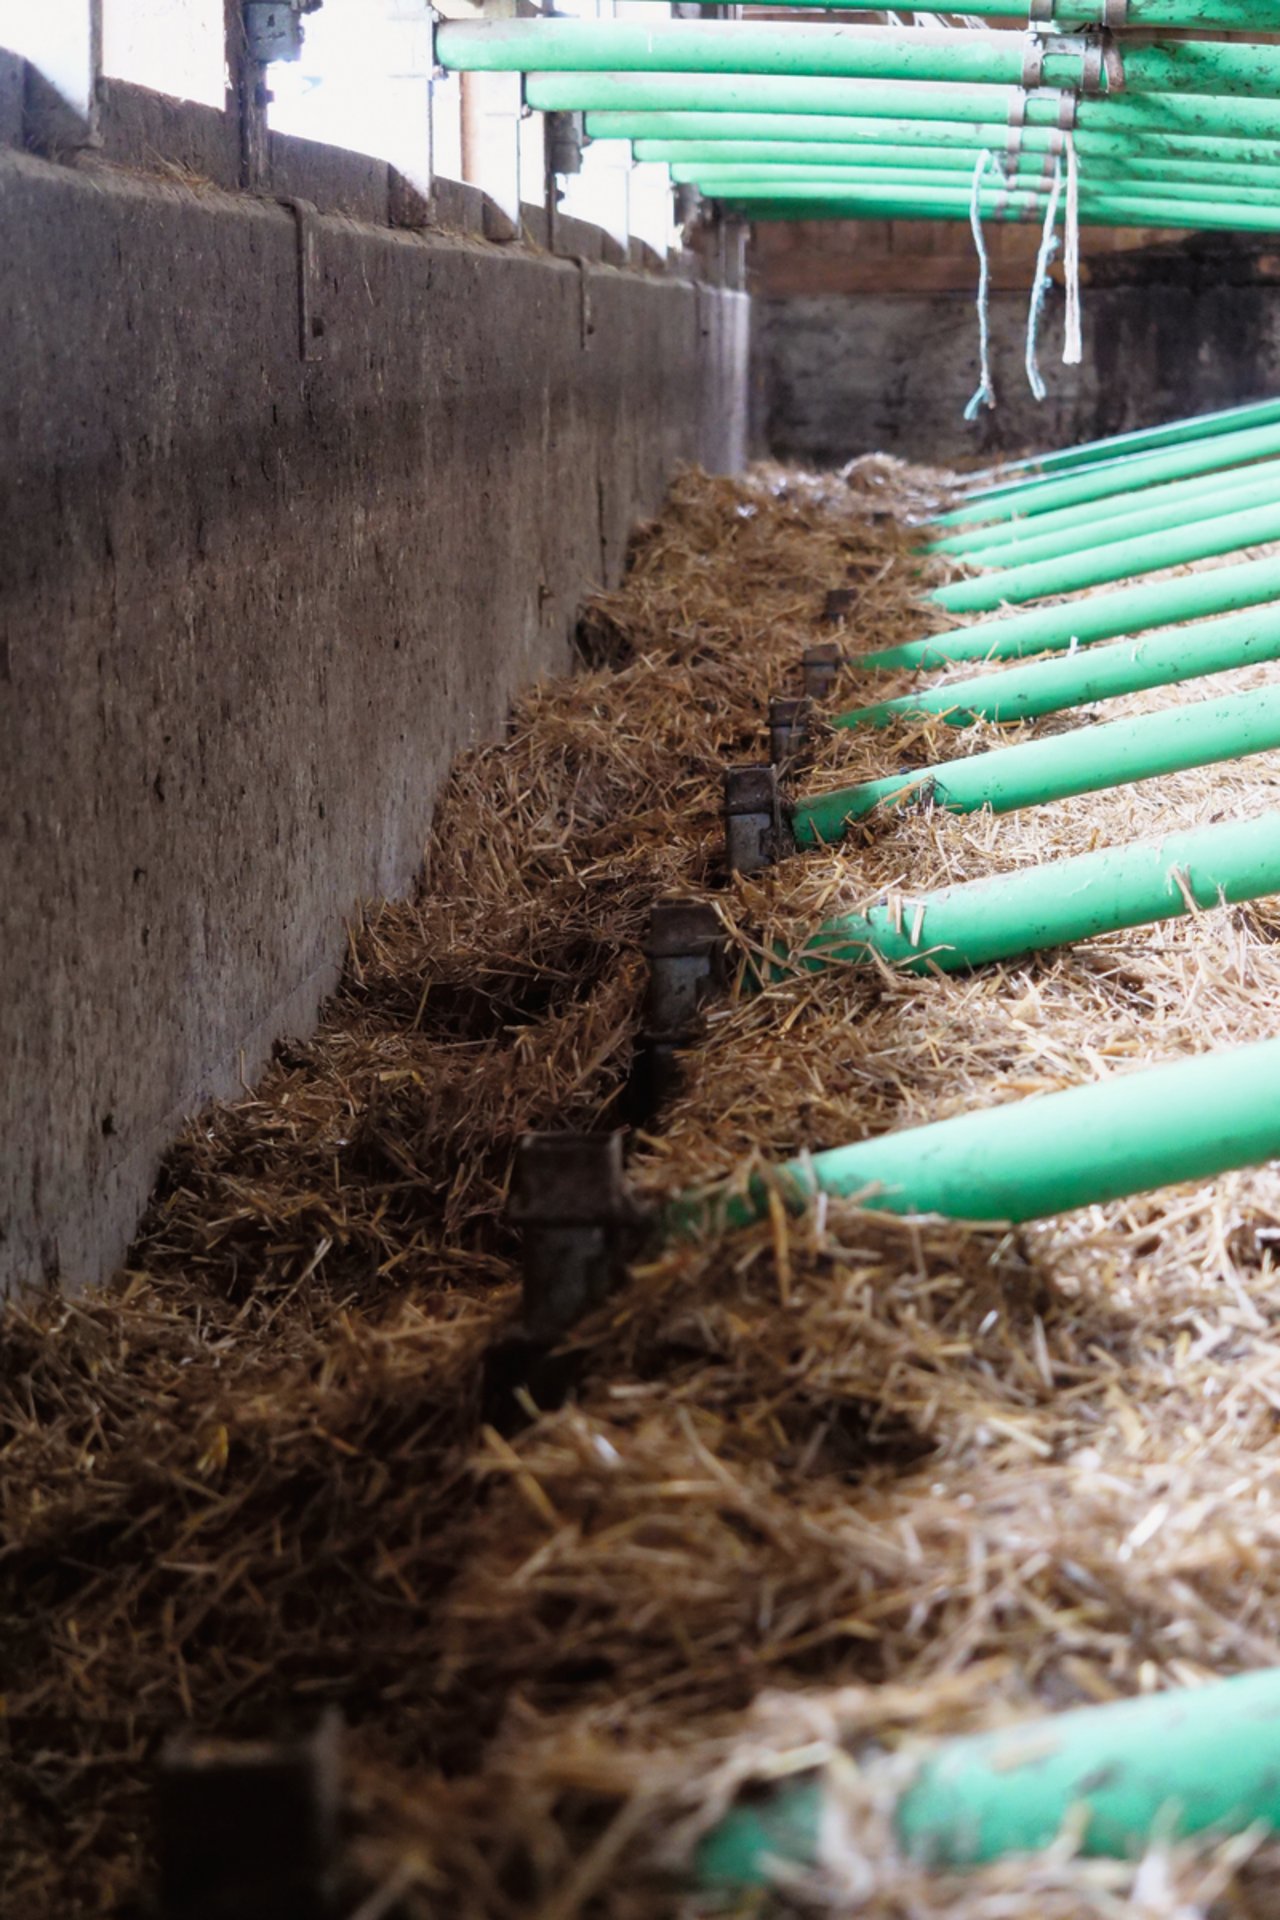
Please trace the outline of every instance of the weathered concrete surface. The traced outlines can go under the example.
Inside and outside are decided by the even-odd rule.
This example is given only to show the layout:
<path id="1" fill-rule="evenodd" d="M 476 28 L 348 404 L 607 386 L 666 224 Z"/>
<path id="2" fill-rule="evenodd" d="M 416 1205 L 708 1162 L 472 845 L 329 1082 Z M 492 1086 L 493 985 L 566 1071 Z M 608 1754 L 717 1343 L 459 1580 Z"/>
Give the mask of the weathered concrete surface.
<path id="1" fill-rule="evenodd" d="M 757 300 L 753 376 L 757 441 L 779 457 L 832 465 L 873 447 L 916 459 L 960 462 L 1091 438 L 1258 397 L 1280 387 L 1280 293 L 1275 256 L 1247 244 L 1215 247 L 1201 243 L 1136 251 L 1097 259 L 1083 296 L 1084 358 L 1077 369 L 1061 366 L 1062 295 L 1055 289 L 1042 327 L 1039 363 L 1049 393 L 1042 404 L 1033 399 L 1024 370 L 1027 293 L 996 292 L 990 303 L 992 357 L 998 407 L 968 425 L 961 414 L 978 381 L 978 331 L 973 299 L 959 293 L 790 296 Z"/>
<path id="2" fill-rule="evenodd" d="M 6 507 L 0 554 L 0 832 L 4 846 L 0 1266 L 4 1282 L 85 1282 L 124 1251 L 162 1150 L 187 1112 L 257 1068 L 274 1036 L 306 1026 L 341 957 L 344 919 L 362 898 L 411 886 L 442 774 L 459 746 L 496 730 L 517 687 L 567 663 L 575 610 L 592 582 L 616 579 L 633 520 L 656 505 L 678 460 L 731 469 L 742 461 L 746 304 L 742 296 L 460 240 L 318 219 L 307 362 L 300 357 L 297 219 L 273 202 L 54 165 L 0 154 L 1 453 Z"/>

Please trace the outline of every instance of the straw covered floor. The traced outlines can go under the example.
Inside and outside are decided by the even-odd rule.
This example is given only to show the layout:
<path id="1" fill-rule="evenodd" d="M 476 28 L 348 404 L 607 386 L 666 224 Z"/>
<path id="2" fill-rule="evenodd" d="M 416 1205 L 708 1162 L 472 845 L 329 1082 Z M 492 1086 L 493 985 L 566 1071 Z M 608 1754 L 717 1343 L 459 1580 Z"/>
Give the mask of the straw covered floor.
<path id="1" fill-rule="evenodd" d="M 1280 1662 L 1280 1172 L 1252 1171 L 1013 1231 L 888 1218 L 838 1204 L 657 1258 L 529 1377 L 516 1367 L 517 1249 L 503 1215 L 515 1141 L 526 1128 L 631 1126 L 629 1169 L 644 1192 L 742 1176 L 754 1163 L 1271 1034 L 1280 993 L 1280 911 L 1264 902 L 952 979 L 842 967 L 716 1007 L 677 1097 L 655 1117 L 636 1110 L 631 1084 L 649 902 L 666 889 L 713 891 L 740 952 L 876 898 L 1273 806 L 1280 786 L 1276 754 L 995 819 L 903 810 L 869 820 L 846 845 L 730 885 L 720 861 L 721 769 L 759 756 L 767 695 L 790 690 L 831 586 L 861 590 L 841 636 L 854 654 L 940 626 L 919 596 L 948 566 L 918 556 L 913 525 L 945 493 L 946 477 L 873 458 L 823 478 L 762 468 L 735 482 L 686 473 L 636 545 L 626 582 L 583 617 L 584 668 L 525 697 L 503 742 L 462 759 L 442 800 L 418 898 L 370 908 L 352 930 L 345 979 L 313 1040 L 287 1044 L 251 1095 L 202 1116 L 172 1154 L 126 1272 L 109 1292 L 10 1308 L 0 1348 L 0 1642 L 6 1705 L 0 1761 L 0 1910 L 5 1916 L 146 1914 L 154 1899 L 151 1773 L 163 1737 L 185 1723 L 227 1735 L 303 1728 L 334 1706 L 348 1725 L 342 1911 L 365 1920 L 640 1920 L 701 1910 L 684 1871 L 698 1836 L 741 1786 L 826 1762 L 845 1813 L 825 1873 L 776 1897 L 891 1920 L 1274 1915 L 1280 1854 L 1255 1840 L 1154 1851 L 1134 1865 L 1051 1856 L 940 1877 L 899 1862 L 859 1760 L 949 1732 Z M 1013 733 L 916 723 L 819 740 L 805 790 L 986 748 Z M 1178 688 L 1109 704 L 1107 718 L 1200 692 Z M 1258 669 L 1217 678 L 1213 694 L 1256 682 Z M 872 696 L 853 666 L 841 703 Z"/>

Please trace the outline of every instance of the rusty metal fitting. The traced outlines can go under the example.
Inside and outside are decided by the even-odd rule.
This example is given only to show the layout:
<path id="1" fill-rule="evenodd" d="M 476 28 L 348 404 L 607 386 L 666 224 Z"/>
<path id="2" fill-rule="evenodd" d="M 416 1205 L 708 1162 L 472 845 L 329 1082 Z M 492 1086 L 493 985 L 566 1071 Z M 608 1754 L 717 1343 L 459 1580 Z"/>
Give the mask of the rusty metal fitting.
<path id="1" fill-rule="evenodd" d="M 808 743 L 812 706 L 809 698 L 778 697 L 770 700 L 768 712 L 769 745 L 771 762 L 780 769 L 802 757 Z"/>
<path id="2" fill-rule="evenodd" d="M 821 618 L 824 624 L 841 624 L 857 605 L 858 589 L 853 587 L 841 587 L 828 590 Z"/>
<path id="3" fill-rule="evenodd" d="M 535 1340 L 554 1341 L 625 1283 L 627 1263 L 643 1246 L 649 1215 L 628 1192 L 622 1162 L 623 1133 L 604 1133 L 530 1133 L 522 1137 L 517 1150 L 508 1218 L 521 1229 L 523 1245 L 523 1302 L 525 1330 Z"/>
<path id="4" fill-rule="evenodd" d="M 805 649 L 801 659 L 801 672 L 805 696 L 819 700 L 829 697 L 839 673 L 846 663 L 844 655 L 836 642 L 827 642 Z"/>
<path id="5" fill-rule="evenodd" d="M 771 764 L 742 767 L 726 770 L 724 790 L 725 839 L 728 868 L 733 873 L 750 873 L 772 864 L 792 849 L 779 793 L 776 767 Z"/>
<path id="6" fill-rule="evenodd" d="M 181 1734 L 168 1741 L 160 1756 L 157 1789 L 162 1914 L 165 1920 L 325 1920 L 336 1911 L 337 1834 L 341 1783 L 341 1724 L 337 1713 L 326 1715 L 312 1736 L 284 1741 L 222 1740 Z"/>
<path id="7" fill-rule="evenodd" d="M 698 1031 L 700 1011 L 706 999 L 724 984 L 725 938 L 720 920 L 712 903 L 689 896 L 670 895 L 652 902 L 649 936 L 644 949 L 650 968 L 644 1020 L 644 1037 L 647 1044 L 675 1043 L 693 1038 Z"/>

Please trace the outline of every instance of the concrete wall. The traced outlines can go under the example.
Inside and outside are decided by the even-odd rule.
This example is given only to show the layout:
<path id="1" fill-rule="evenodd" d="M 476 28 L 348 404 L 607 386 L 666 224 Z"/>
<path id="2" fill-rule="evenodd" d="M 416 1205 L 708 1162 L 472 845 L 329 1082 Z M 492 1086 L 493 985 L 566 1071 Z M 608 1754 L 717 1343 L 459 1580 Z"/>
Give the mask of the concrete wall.
<path id="1" fill-rule="evenodd" d="M 123 1253 L 161 1153 L 187 1112 L 255 1071 L 274 1037 L 306 1027 L 337 974 L 344 920 L 360 899 L 412 885 L 440 780 L 459 747 L 496 730 L 520 685 L 568 665 L 575 611 L 592 583 L 617 580 L 630 527 L 657 504 L 679 460 L 732 470 L 743 458 L 747 315 L 744 295 L 441 232 L 411 232 L 294 210 L 272 200 L 91 163 L 60 165 L 0 152 L 0 487 L 0 836 L 5 847 L 0 1012 L 0 1275 L 6 1283 L 88 1281 Z"/>
<path id="2" fill-rule="evenodd" d="M 963 285 L 897 291 L 883 261 L 866 291 L 822 288 L 791 273 L 765 276 L 757 298 L 753 379 L 756 442 L 780 457 L 828 465 L 875 447 L 916 459 L 961 462 L 1090 438 L 1259 397 L 1280 388 L 1280 261 L 1263 247 L 1198 240 L 1103 253 L 1085 262 L 1083 362 L 1075 369 L 1061 366 L 1063 294 L 1054 287 L 1042 327 L 1039 360 L 1048 396 L 1037 404 L 1023 371 L 1031 264 L 1015 274 L 1006 270 L 990 301 L 990 323 L 997 408 L 968 425 L 961 414 L 978 381 L 978 333 L 969 260 Z"/>

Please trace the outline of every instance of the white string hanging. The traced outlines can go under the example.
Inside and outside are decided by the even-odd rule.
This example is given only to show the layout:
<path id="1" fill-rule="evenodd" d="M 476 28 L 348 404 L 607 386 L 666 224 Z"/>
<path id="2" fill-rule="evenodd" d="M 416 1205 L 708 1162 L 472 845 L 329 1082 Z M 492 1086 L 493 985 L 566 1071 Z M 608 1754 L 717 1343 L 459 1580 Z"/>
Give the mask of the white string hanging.
<path id="1" fill-rule="evenodd" d="M 1055 156 L 1051 191 L 1046 211 L 1029 304 L 1026 339 L 1025 366 L 1029 386 L 1035 399 L 1040 403 L 1046 398 L 1046 389 L 1037 361 L 1037 342 L 1039 326 L 1050 283 L 1049 269 L 1057 246 L 1056 222 L 1062 182 L 1061 160 Z"/>
<path id="2" fill-rule="evenodd" d="M 995 154 L 985 149 L 979 156 L 973 173 L 970 203 L 970 223 L 979 260 L 979 281 L 976 301 L 979 325 L 980 367 L 980 384 L 964 410 L 965 421 L 974 421 L 983 407 L 994 409 L 997 403 L 990 368 L 989 307 L 990 274 L 988 256 L 981 224 L 981 184 L 988 167 L 998 165 Z"/>
<path id="3" fill-rule="evenodd" d="M 1066 134 L 1067 180 L 1064 258 L 1064 271 L 1066 302 L 1065 313 L 1063 365 L 1079 365 L 1082 360 L 1082 342 L 1079 253 L 1079 189 L 1078 162 L 1072 134 L 1069 130 Z"/>

